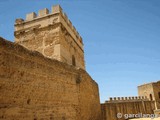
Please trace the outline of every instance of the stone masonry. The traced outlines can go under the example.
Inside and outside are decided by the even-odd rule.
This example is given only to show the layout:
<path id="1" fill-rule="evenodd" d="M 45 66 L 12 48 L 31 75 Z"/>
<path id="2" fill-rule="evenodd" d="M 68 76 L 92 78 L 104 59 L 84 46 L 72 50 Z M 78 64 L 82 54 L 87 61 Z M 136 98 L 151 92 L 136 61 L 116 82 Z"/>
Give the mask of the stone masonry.
<path id="1" fill-rule="evenodd" d="M 156 110 L 159 109 L 160 109 L 160 81 L 156 81 L 158 82 L 154 82 L 142 85 L 138 86 L 138 93 L 139 95 L 143 95 L 147 97 L 149 99 L 151 100 L 149 101 L 155 101 L 155 104 Z"/>
<path id="2" fill-rule="evenodd" d="M 102 113 L 102 117 L 103 119 L 101 120 L 125 120 L 125 117 L 123 115 L 128 114 L 137 114 L 141 113 L 146 114 L 144 113 L 149 114 L 153 114 L 155 109 L 154 103 L 152 100 L 152 102 L 145 97 L 144 96 L 140 96 L 138 97 L 118 97 L 110 98 L 110 100 L 105 102 L 104 104 L 101 104 Z M 123 117 L 119 118 L 117 117 L 118 113 L 122 114 L 122 116 Z"/>
<path id="3" fill-rule="evenodd" d="M 15 23 L 15 42 L 31 50 L 35 50 L 41 53 L 45 56 L 51 58 L 56 59 L 62 62 L 63 62 L 85 69 L 84 52 L 83 46 L 83 42 L 81 37 L 74 27 L 71 22 L 68 18 L 66 14 L 62 11 L 62 8 L 58 5 L 52 7 L 52 11 L 53 12 L 49 13 L 49 10 L 45 8 L 46 9 L 39 10 L 38 17 L 34 12 L 26 15 L 26 20 L 21 19 L 17 19 Z"/>
<path id="4" fill-rule="evenodd" d="M 85 70 L 85 65 L 83 43 L 81 36 L 79 34 L 59 5 L 57 5 L 52 7 L 51 14 L 47 8 L 38 11 L 38 15 L 33 12 L 26 15 L 26 19 L 16 19 L 15 24 L 15 43 L 10 42 L 0 37 L 0 120 L 126 120 L 122 115 L 122 119 L 117 117 L 117 113 L 126 114 L 135 114 L 139 113 L 148 114 L 160 114 L 160 81 L 146 84 L 138 86 L 138 96 L 132 97 L 116 97 L 112 98 L 100 105 L 100 101 L 98 85 Z"/>
<path id="5" fill-rule="evenodd" d="M 124 97 L 115 97 L 111 98 L 107 101 L 105 103 L 101 104 L 102 118 L 102 120 L 125 120 L 125 117 L 122 115 L 129 114 L 160 114 L 160 81 L 156 82 L 155 82 L 142 85 L 138 86 L 138 95 L 140 96 Z M 117 116 L 119 112 L 122 116 L 123 117 L 119 118 Z"/>
<path id="6" fill-rule="evenodd" d="M 101 116 L 100 103 L 98 86 L 96 82 L 88 75 L 86 71 L 56 60 L 45 57 L 38 52 L 28 50 L 20 45 L 10 42 L 0 38 L 0 119 L 3 120 L 100 120 Z"/>
<path id="7" fill-rule="evenodd" d="M 15 43 L 9 42 L 0 37 L 0 94 L 1 92 L 0 101 L 0 119 L 11 120 L 11 119 L 16 120 L 101 120 L 101 113 L 99 92 L 97 83 L 93 80 L 85 70 L 84 53 L 82 38 L 81 37 L 65 14 L 60 6 L 58 5 L 52 7 L 52 11 L 50 14 L 48 9 L 44 9 L 39 11 L 38 16 L 34 13 L 26 14 L 26 20 L 20 19 L 16 19 L 15 24 Z"/>

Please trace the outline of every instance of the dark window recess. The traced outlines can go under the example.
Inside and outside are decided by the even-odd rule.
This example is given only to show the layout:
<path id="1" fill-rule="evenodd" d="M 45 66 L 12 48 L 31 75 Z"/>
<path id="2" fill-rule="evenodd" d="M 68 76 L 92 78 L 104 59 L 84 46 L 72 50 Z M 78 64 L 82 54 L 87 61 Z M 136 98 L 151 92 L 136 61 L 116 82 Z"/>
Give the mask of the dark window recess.
<path id="1" fill-rule="evenodd" d="M 153 100 L 152 95 L 151 93 L 150 95 L 150 100 L 152 101 Z"/>
<path id="2" fill-rule="evenodd" d="M 72 65 L 75 66 L 76 66 L 76 62 L 75 57 L 76 56 L 72 55 Z"/>
<path id="3" fill-rule="evenodd" d="M 160 99 L 160 92 L 158 94 Z"/>

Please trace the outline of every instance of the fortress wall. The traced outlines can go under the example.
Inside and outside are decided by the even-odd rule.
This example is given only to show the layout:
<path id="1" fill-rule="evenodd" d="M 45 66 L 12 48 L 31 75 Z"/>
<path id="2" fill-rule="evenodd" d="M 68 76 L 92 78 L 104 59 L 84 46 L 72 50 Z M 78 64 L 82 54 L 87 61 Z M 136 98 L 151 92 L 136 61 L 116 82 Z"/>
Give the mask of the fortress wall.
<path id="1" fill-rule="evenodd" d="M 36 120 L 40 119 L 51 120 L 99 120 L 101 114 L 99 96 L 98 89 L 98 85 L 92 79 L 85 71 L 81 69 L 77 69 L 64 63 L 58 62 L 57 60 L 53 60 L 46 58 L 41 54 L 37 52 L 30 51 L 19 45 L 10 42 L 0 38 L 0 95 L 0 119 L 4 119 L 9 120 L 13 118 L 16 120 L 22 119 L 25 120 Z"/>
<path id="2" fill-rule="evenodd" d="M 137 114 L 141 113 L 146 114 L 151 114 L 155 113 L 153 111 L 155 108 L 154 102 L 152 101 L 135 101 L 129 102 L 130 101 L 126 102 L 116 102 L 112 103 L 112 102 L 105 103 L 101 105 L 102 113 L 102 120 L 125 120 L 124 117 L 120 119 L 118 118 L 117 117 L 117 113 L 121 113 L 122 115 L 129 114 Z"/>
<path id="3" fill-rule="evenodd" d="M 149 100 L 146 96 L 132 96 L 128 97 L 111 97 L 108 99 L 110 100 L 105 102 L 120 102 L 133 101 L 140 101 L 144 100 L 142 101 L 146 100 L 144 101 Z"/>
<path id="4" fill-rule="evenodd" d="M 92 80 L 91 78 L 85 71 L 81 70 L 81 83 L 79 87 L 80 89 L 80 101 L 81 111 L 84 111 L 82 112 L 81 113 L 81 120 L 101 120 L 101 110 L 99 109 L 100 107 L 98 103 L 100 103 L 100 102 L 99 98 L 100 100 L 99 92 L 96 92 L 100 90 L 98 90 L 98 86 L 97 83 Z"/>

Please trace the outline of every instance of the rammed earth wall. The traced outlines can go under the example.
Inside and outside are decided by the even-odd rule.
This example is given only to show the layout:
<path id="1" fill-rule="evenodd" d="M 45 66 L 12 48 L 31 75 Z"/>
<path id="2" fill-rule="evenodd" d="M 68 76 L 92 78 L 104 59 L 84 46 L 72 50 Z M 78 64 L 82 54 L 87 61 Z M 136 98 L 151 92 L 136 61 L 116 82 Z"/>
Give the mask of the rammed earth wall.
<path id="1" fill-rule="evenodd" d="M 43 55 L 37 52 L 30 51 L 19 45 L 5 40 L 2 38 L 0 38 L 0 119 L 10 120 L 13 118 L 16 120 L 22 119 L 25 120 L 38 120 L 42 119 L 49 120 L 100 120 L 101 114 L 98 86 L 96 82 L 90 77 L 86 71 L 79 69 L 56 60 L 52 60 L 43 56 Z"/>

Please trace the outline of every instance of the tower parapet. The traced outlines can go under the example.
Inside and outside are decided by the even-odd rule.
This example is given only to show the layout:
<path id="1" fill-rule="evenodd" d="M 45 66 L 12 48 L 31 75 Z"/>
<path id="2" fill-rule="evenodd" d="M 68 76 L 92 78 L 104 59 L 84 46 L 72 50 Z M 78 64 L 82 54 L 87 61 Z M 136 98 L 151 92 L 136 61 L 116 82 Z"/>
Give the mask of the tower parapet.
<path id="1" fill-rule="evenodd" d="M 25 20 L 21 19 L 17 19 L 15 22 L 15 42 L 20 44 L 29 49 L 38 51 L 47 57 L 56 59 L 60 61 L 85 69 L 84 53 L 83 42 L 82 38 L 77 31 L 70 21 L 67 16 L 63 11 L 60 5 L 52 6 L 52 10 L 50 14 L 47 8 L 40 10 L 39 11 L 37 16 L 37 14 L 33 12 L 26 15 L 26 19 Z"/>

